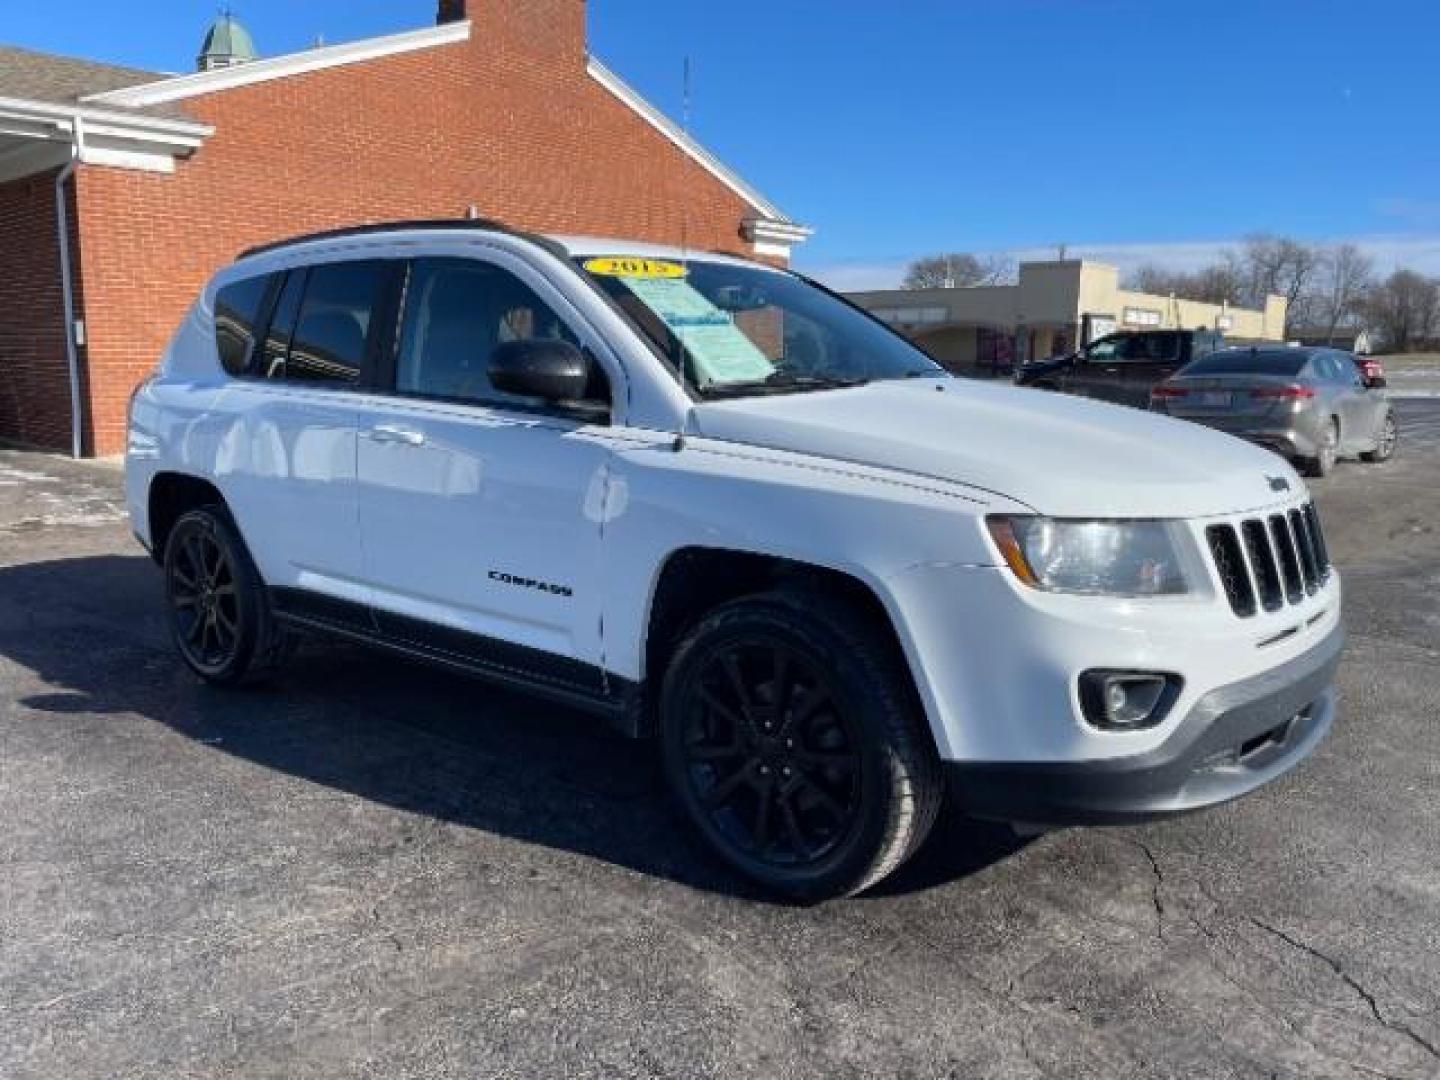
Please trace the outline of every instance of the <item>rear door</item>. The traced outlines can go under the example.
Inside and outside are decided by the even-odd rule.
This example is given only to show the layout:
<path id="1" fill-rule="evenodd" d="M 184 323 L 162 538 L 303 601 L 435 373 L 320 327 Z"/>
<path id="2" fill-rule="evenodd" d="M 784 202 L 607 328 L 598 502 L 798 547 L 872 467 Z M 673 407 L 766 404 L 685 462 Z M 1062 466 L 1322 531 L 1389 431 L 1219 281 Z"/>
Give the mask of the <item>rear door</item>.
<path id="1" fill-rule="evenodd" d="M 363 586 L 356 478 L 356 441 L 361 373 L 380 334 L 375 316 L 382 306 L 392 264 L 364 259 L 297 268 L 285 273 L 268 327 L 245 376 L 233 381 L 226 402 L 240 417 L 217 454 L 217 472 L 253 556 L 281 606 L 305 615 L 341 609 L 357 619 L 368 597 Z"/>
<path id="2" fill-rule="evenodd" d="M 1380 423 L 1387 406 L 1384 396 L 1367 388 L 1360 368 L 1351 354 L 1336 352 L 1326 354 L 1330 359 L 1337 388 L 1337 401 L 1341 411 L 1342 453 L 1359 453 L 1372 449 L 1378 433 Z"/>

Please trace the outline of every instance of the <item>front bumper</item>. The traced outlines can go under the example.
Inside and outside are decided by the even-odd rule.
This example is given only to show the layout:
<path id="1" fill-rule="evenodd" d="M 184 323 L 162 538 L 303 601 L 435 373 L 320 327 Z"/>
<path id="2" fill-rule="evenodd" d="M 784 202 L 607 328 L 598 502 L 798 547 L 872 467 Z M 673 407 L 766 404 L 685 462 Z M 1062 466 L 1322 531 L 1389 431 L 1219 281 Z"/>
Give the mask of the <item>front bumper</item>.
<path id="1" fill-rule="evenodd" d="M 1344 630 L 1337 624 L 1326 638 L 1306 652 L 1264 673 L 1211 691 L 1194 704 L 1165 742 L 1139 755 L 1079 762 L 1011 763 L 946 762 L 944 766 L 955 802 L 965 811 L 979 817 L 1043 826 L 1122 824 L 1190 812 L 1236 799 L 1288 772 L 1308 756 L 1325 737 L 1337 712 L 1333 680 L 1344 641 Z"/>

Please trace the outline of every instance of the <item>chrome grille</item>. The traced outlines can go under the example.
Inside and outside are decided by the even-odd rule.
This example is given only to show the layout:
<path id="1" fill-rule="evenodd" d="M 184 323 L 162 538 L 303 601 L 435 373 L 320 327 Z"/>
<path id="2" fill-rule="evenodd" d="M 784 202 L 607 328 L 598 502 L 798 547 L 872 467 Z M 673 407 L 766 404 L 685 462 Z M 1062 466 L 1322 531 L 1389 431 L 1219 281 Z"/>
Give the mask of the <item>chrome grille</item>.
<path id="1" fill-rule="evenodd" d="M 1330 575 L 1331 567 L 1314 503 L 1284 513 L 1211 526 L 1206 531 L 1207 544 L 1230 606 L 1237 616 L 1249 619 L 1261 610 L 1276 611 L 1300 603 L 1323 587 Z"/>

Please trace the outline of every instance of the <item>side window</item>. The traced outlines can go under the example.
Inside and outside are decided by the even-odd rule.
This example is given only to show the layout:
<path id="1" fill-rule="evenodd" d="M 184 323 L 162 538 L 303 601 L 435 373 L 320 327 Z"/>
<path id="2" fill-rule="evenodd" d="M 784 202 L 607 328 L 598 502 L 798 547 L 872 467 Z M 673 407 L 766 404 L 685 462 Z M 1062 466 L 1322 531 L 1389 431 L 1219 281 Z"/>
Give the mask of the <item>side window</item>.
<path id="1" fill-rule="evenodd" d="M 1123 358 L 1123 347 L 1125 338 L 1105 338 L 1095 342 L 1086 349 L 1086 360 L 1095 363 L 1111 363 Z"/>
<path id="2" fill-rule="evenodd" d="M 288 273 L 265 339 L 261 365 L 257 374 L 266 379 L 284 379 L 287 359 L 308 271 L 298 268 Z"/>
<path id="3" fill-rule="evenodd" d="M 387 278 L 386 264 L 374 262 L 349 262 L 311 267 L 284 368 L 284 378 L 288 381 L 322 384 L 354 385 L 358 383 L 374 314 L 378 307 Z"/>
<path id="4" fill-rule="evenodd" d="M 519 340 L 562 340 L 578 346 L 580 340 L 533 290 L 509 271 L 475 260 L 431 259 L 414 262 L 406 295 L 396 368 L 395 389 L 402 393 L 478 403 L 532 407 L 539 404 L 533 400 L 499 392 L 489 383 L 488 368 L 491 355 L 498 345 Z M 593 387 L 592 398 L 605 398 L 607 390 Z"/>
<path id="5" fill-rule="evenodd" d="M 1336 355 L 1332 353 L 1320 353 L 1315 356 L 1314 365 L 1318 370 L 1321 377 L 1324 381 L 1342 383 L 1346 382 L 1345 374 L 1337 361 Z"/>
<path id="6" fill-rule="evenodd" d="M 215 301 L 215 331 L 219 355 L 223 368 L 232 375 L 244 374 L 249 366 L 256 338 L 256 325 L 261 316 L 273 277 L 266 275 L 242 280 L 223 287 L 218 291 Z"/>

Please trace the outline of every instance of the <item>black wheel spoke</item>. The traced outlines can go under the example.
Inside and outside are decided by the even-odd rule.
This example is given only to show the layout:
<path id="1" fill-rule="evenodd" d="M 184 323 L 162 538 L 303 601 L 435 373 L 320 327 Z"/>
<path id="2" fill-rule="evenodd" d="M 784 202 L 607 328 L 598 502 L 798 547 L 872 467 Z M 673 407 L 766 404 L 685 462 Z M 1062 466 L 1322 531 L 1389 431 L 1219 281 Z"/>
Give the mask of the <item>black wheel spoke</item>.
<path id="1" fill-rule="evenodd" d="M 802 790 L 814 800 L 816 804 L 822 807 L 837 820 L 843 820 L 845 816 L 844 807 L 826 790 L 803 773 L 797 773 L 797 787 Z"/>
<path id="2" fill-rule="evenodd" d="M 206 562 L 205 552 L 201 539 L 197 536 L 192 536 L 187 540 L 186 551 L 197 582 L 208 580 L 209 572 Z"/>
<path id="3" fill-rule="evenodd" d="M 758 805 L 753 832 L 753 840 L 756 851 L 763 857 L 771 843 L 771 806 L 774 799 L 774 785 L 766 783 L 758 792 Z"/>
<path id="4" fill-rule="evenodd" d="M 207 621 L 205 615 L 197 613 L 186 630 L 186 640 L 193 643 L 199 644 Z"/>
<path id="5" fill-rule="evenodd" d="M 774 653 L 774 662 L 772 682 L 772 704 L 783 723 L 791 692 L 790 674 L 791 670 L 789 657 L 784 650 L 776 649 Z"/>
<path id="6" fill-rule="evenodd" d="M 782 825 L 795 854 L 806 861 L 812 857 L 811 851 L 804 834 L 790 798 L 777 792 L 776 801 L 780 808 Z"/>
<path id="7" fill-rule="evenodd" d="M 739 768 L 727 778 L 711 789 L 705 796 L 705 802 L 710 809 L 714 810 L 724 806 L 751 780 L 751 766 L 747 763 Z"/>
<path id="8" fill-rule="evenodd" d="M 751 698 L 742 673 L 740 669 L 738 656 L 732 651 L 725 653 L 722 659 L 722 665 L 736 695 L 742 711 L 748 713 L 752 706 Z"/>
<path id="9" fill-rule="evenodd" d="M 701 699 L 707 706 L 718 714 L 728 723 L 734 725 L 742 725 L 743 721 L 737 713 L 718 699 L 713 693 L 702 688 L 700 692 Z"/>
<path id="10" fill-rule="evenodd" d="M 787 732 L 800 728 L 830 700 L 828 691 L 822 684 L 807 689 L 795 706 L 784 718 L 782 724 L 782 731 Z"/>
<path id="11" fill-rule="evenodd" d="M 224 631 L 229 638 L 233 640 L 238 631 L 238 626 L 235 620 L 230 617 L 221 606 L 217 606 L 215 610 L 215 614 L 217 626 Z"/>

